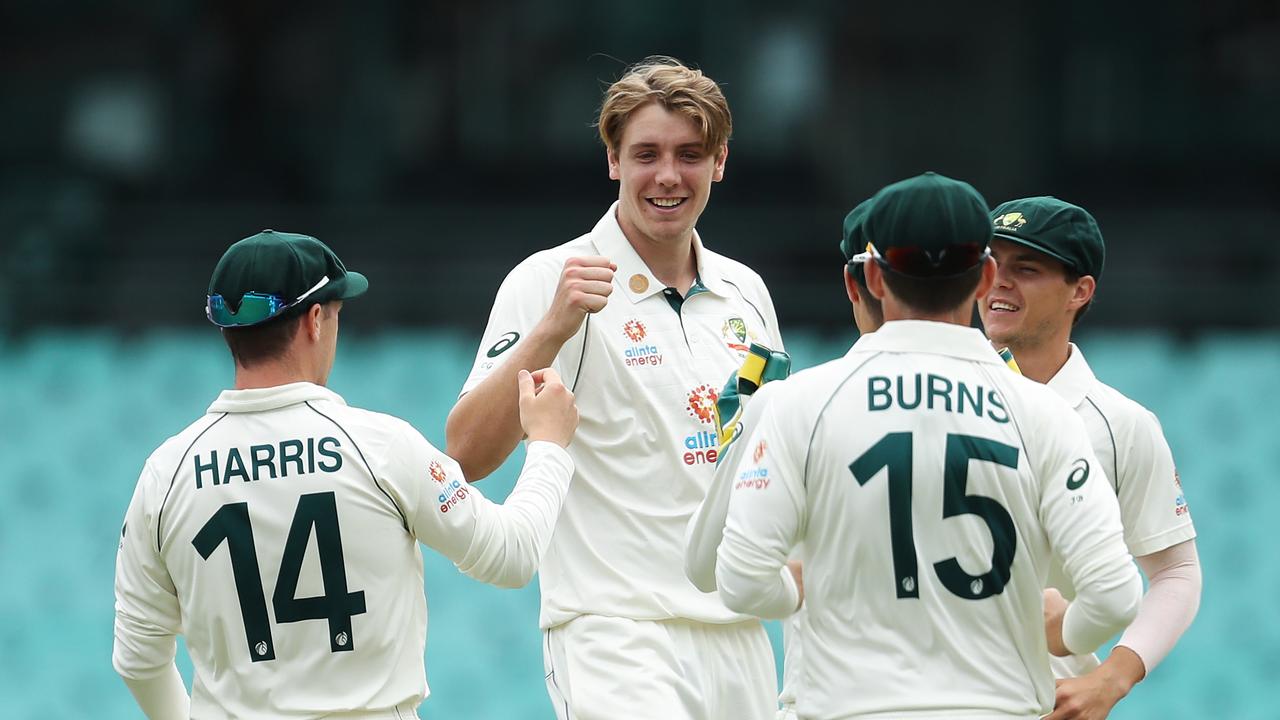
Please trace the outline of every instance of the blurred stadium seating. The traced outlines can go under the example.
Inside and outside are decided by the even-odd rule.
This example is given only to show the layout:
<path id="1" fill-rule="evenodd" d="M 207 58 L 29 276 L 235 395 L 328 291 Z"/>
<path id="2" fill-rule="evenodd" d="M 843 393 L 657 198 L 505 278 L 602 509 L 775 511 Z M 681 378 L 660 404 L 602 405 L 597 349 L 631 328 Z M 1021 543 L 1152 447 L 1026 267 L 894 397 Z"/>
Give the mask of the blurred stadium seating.
<path id="1" fill-rule="evenodd" d="M 230 362 L 214 333 L 180 332 L 125 339 L 113 334 L 43 333 L 0 345 L 0 401 L 5 419 L 0 439 L 0 506 L 7 508 L 0 529 L 0 618 L 0 695 L 4 718 L 31 720 L 89 715 L 100 720 L 137 717 L 137 709 L 110 665 L 115 538 L 141 464 L 152 448 L 196 417 L 231 378 Z M 1087 336 L 1082 342 L 1097 373 L 1156 412 L 1166 428 L 1196 520 L 1206 585 L 1200 616 L 1170 658 L 1119 707 L 1113 718 L 1273 718 L 1276 712 L 1269 701 L 1280 660 L 1280 623 L 1271 600 L 1280 588 L 1269 525 L 1280 502 L 1280 442 L 1276 441 L 1275 407 L 1280 406 L 1280 335 L 1206 335 L 1185 343 L 1160 334 Z M 448 562 L 428 553 L 426 563 L 429 610 L 428 673 L 433 695 L 422 705 L 422 717 L 518 719 L 551 717 L 543 686 L 536 587 L 507 592 L 485 587 L 460 576 Z M 346 336 L 330 384 L 351 403 L 400 415 L 442 445 L 444 420 L 471 362 L 474 339 L 455 333 Z M 796 334 L 788 342 L 801 368 L 843 353 L 850 338 Z M 498 500 L 508 493 L 520 460 L 519 453 L 480 488 Z"/>

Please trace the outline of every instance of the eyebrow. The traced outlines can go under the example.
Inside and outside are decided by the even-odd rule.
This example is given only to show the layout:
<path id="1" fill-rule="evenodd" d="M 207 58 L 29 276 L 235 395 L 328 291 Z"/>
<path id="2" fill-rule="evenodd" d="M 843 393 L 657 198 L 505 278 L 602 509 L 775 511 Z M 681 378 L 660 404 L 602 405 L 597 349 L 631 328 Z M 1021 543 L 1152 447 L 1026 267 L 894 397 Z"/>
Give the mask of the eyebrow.
<path id="1" fill-rule="evenodd" d="M 647 149 L 658 148 L 661 144 L 657 142 L 636 142 L 629 145 L 630 149 Z M 676 146 L 677 150 L 692 149 L 703 149 L 703 143 L 699 141 L 684 143 Z"/>

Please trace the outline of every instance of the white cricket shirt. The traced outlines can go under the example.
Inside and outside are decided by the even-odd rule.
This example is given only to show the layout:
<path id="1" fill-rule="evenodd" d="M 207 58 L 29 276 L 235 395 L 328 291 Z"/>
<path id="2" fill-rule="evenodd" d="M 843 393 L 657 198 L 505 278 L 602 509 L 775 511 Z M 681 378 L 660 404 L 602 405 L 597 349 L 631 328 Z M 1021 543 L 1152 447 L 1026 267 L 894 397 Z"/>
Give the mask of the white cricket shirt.
<path id="1" fill-rule="evenodd" d="M 741 427 L 740 434 L 719 459 L 707 496 L 690 520 L 687 530 L 685 557 L 687 575 L 699 589 L 709 592 L 716 588 L 716 556 L 723 535 L 731 493 L 742 457 L 749 451 L 748 440 L 768 412 L 768 399 L 784 381 L 779 379 L 762 386 L 752 395 L 742 399 L 744 409 L 739 421 Z M 794 707 L 798 672 L 803 656 L 799 637 L 803 631 L 806 609 L 802 607 L 782 620 L 784 657 L 782 679 L 778 700 L 783 707 Z M 803 559 L 803 550 L 798 547 L 791 557 Z M 784 582 L 793 582 L 789 570 L 784 570 Z"/>
<path id="2" fill-rule="evenodd" d="M 1047 385 L 1073 407 L 1085 423 L 1092 447 L 1118 498 L 1125 540 L 1131 554 L 1140 558 L 1197 537 L 1171 452 L 1157 418 L 1144 407 L 1098 379 L 1078 347 L 1072 342 L 1068 360 Z M 1078 676 L 1099 665 L 1092 655 L 1050 659 L 1056 676 L 1062 677 Z M 1051 567 L 1048 583 L 1069 598 L 1074 597 L 1074 588 L 1060 567 Z"/>
<path id="3" fill-rule="evenodd" d="M 1048 667 L 1041 594 L 1054 555 L 1083 591 L 1064 621 L 1064 640 L 1074 652 L 1091 651 L 1136 614 L 1142 585 L 1123 542 L 1118 508 L 1078 416 L 1050 389 L 1010 372 L 978 330 L 933 322 L 895 321 L 860 339 L 845 357 L 793 375 L 769 396 L 768 412 L 751 439 L 731 492 L 728 518 L 717 561 L 717 584 L 728 605 L 764 616 L 783 616 L 795 607 L 796 595 L 777 571 L 797 543 L 803 541 L 806 621 L 797 691 L 799 715 L 806 718 L 895 717 L 1035 718 L 1052 710 L 1055 690 Z"/>
<path id="4" fill-rule="evenodd" d="M 405 421 L 348 406 L 332 391 L 307 382 L 262 389 L 224 391 L 204 416 L 156 450 L 146 462 L 128 510 L 117 557 L 114 667 L 124 677 L 142 679 L 156 675 L 173 662 L 176 634 L 185 634 L 195 670 L 191 709 L 192 718 L 315 718 L 332 713 L 414 706 L 428 693 L 424 670 L 426 614 L 420 541 L 441 552 L 472 578 L 503 586 L 523 586 L 533 575 L 570 481 L 573 466 L 565 451 L 548 442 L 532 443 L 522 477 L 505 505 L 494 505 L 467 483 L 455 462 L 433 447 Z"/>
<path id="5" fill-rule="evenodd" d="M 636 253 L 616 222 L 616 202 L 591 232 L 561 246 L 536 253 L 515 267 L 500 286 L 465 392 L 482 382 L 504 358 L 503 353 L 527 336 L 548 310 L 566 260 L 574 256 L 601 255 L 616 263 L 615 290 L 604 309 L 587 317 L 579 331 L 563 346 L 553 365 L 575 394 L 581 421 L 569 451 L 575 462 L 575 478 L 539 573 L 542 599 L 541 627 L 553 627 L 582 614 L 605 614 L 641 620 L 680 618 L 712 623 L 738 622 L 745 617 L 726 609 L 715 594 L 698 591 L 683 574 L 685 526 L 706 493 L 715 465 L 717 447 L 712 406 L 729 374 L 740 366 L 751 341 L 781 349 L 774 306 L 760 277 L 744 265 L 706 249 L 695 232 L 694 243 L 700 289 L 692 289 L 676 312 L 663 287 Z"/>

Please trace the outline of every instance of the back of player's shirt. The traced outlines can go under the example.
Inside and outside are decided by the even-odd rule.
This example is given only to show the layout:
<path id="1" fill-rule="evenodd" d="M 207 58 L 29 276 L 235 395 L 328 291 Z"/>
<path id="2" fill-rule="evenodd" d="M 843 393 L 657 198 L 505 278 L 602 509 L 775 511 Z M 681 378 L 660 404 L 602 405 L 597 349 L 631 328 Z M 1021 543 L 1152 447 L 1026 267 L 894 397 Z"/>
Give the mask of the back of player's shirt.
<path id="1" fill-rule="evenodd" d="M 893 716 L 1037 717 L 1053 707 L 1053 687 L 1047 664 L 1041 593 L 1050 558 L 1051 535 L 1079 558 L 1079 548 L 1062 540 L 1070 505 L 1092 501 L 1089 485 L 1068 488 L 1096 465 L 1081 430 L 1057 422 L 1055 414 L 1072 421 L 1075 415 L 1048 390 L 1008 372 L 976 331 L 929 323 L 932 343 L 919 343 L 921 328 L 901 323 L 864 338 L 847 357 L 792 377 L 773 399 L 771 418 L 762 426 L 756 466 L 745 468 L 736 490 L 803 479 L 803 524 L 798 532 L 806 547 L 804 575 L 808 624 L 798 706 L 802 717 Z M 1101 535 L 1118 533 L 1113 514 L 1094 514 Z M 1070 480 L 1074 461 L 1082 471 Z"/>
<path id="2" fill-rule="evenodd" d="M 412 711 L 427 693 L 423 662 L 426 612 L 419 541 L 439 551 L 471 577 L 505 587 L 527 583 L 549 538 L 573 469 L 565 451 L 546 442 L 530 443 L 525 469 L 505 506 L 494 505 L 467 484 L 457 465 L 399 419 L 346 406 L 336 394 L 307 382 L 273 388 L 225 392 L 205 416 L 157 450 L 147 462 L 125 520 L 117 566 L 116 669 L 127 678 L 146 679 L 173 662 L 174 635 L 185 634 L 195 669 L 191 717 L 318 717 L 350 711 Z"/>
<path id="3" fill-rule="evenodd" d="M 319 401 L 291 405 L 271 411 L 206 416 L 204 430 L 172 469 L 173 482 L 158 517 L 158 548 L 177 590 L 183 625 L 197 670 L 192 714 L 211 709 L 245 715 L 279 712 L 304 714 L 394 706 L 424 693 L 425 685 L 422 667 L 425 621 L 421 555 L 399 507 L 381 486 L 364 458 L 380 449 L 361 446 L 378 440 L 348 433 L 339 414 L 351 409 Z"/>

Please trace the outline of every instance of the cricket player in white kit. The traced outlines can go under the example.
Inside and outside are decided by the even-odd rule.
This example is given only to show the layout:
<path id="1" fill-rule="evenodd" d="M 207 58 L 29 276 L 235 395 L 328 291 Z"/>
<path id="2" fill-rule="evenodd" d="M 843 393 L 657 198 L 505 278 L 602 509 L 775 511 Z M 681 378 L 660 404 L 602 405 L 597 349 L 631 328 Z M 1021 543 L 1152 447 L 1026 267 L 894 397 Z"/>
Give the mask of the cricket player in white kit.
<path id="1" fill-rule="evenodd" d="M 777 389 L 776 383 L 761 387 L 751 397 L 741 399 L 742 408 L 734 426 L 722 428 L 722 437 L 730 437 L 728 448 L 722 446 L 712 485 L 705 499 L 689 522 L 686 541 L 686 574 L 698 588 L 708 592 L 716 589 L 716 557 L 724 532 L 730 497 L 738 469 L 748 445 L 746 441 L 767 414 L 768 399 Z M 861 227 L 871 204 L 867 199 L 848 213 L 844 222 L 840 246 L 847 262 L 845 276 L 847 293 L 851 301 L 855 322 L 861 334 L 874 333 L 884 322 L 880 302 L 867 291 L 862 258 L 858 254 L 865 245 Z M 777 720 L 795 720 L 796 691 L 803 652 L 800 641 L 807 611 L 803 606 L 783 620 L 784 662 Z M 800 567 L 803 548 L 798 546 L 788 564 L 793 571 Z"/>
<path id="2" fill-rule="evenodd" d="M 474 367 L 447 425 L 448 449 L 470 477 L 482 477 L 503 461 L 519 436 L 510 379 L 518 369 L 548 365 L 559 370 L 577 396 L 582 421 L 569 451 L 576 465 L 575 479 L 540 571 L 547 688 L 560 720 L 610 718 L 667 720 L 772 718 L 777 681 L 770 644 L 759 621 L 726 608 L 716 593 L 697 590 L 682 572 L 686 523 L 706 493 L 718 453 L 712 408 L 725 378 L 741 364 L 752 342 L 781 349 L 773 303 L 757 273 L 707 248 L 694 229 L 714 182 L 723 178 L 731 121 L 724 95 L 710 78 L 666 58 L 633 67 L 607 90 L 599 121 L 611 178 L 619 180 L 619 199 L 587 235 L 529 257 L 512 270 L 499 289 Z"/>
<path id="3" fill-rule="evenodd" d="M 984 200 L 967 184 L 930 173 L 882 188 L 865 217 L 867 287 L 882 303 L 885 325 L 857 342 L 846 357 L 794 375 L 771 392 L 767 415 L 748 441 L 751 454 L 740 464 L 717 562 L 717 585 L 729 607 L 763 617 L 785 617 L 804 602 L 808 612 L 796 706 L 799 718 L 906 717 L 1037 718 L 1051 711 L 1055 692 L 1045 653 L 1091 652 L 1136 614 L 1142 585 L 1122 540 L 1118 509 L 1080 420 L 1052 391 L 1011 372 L 979 331 L 968 327 L 975 296 L 985 294 L 996 274 L 986 249 L 992 236 Z M 1059 559 L 1078 592 L 1059 624 L 1045 624 L 1041 595 L 1051 562 Z M 799 542 L 804 542 L 804 595 L 779 569 Z"/>
<path id="4" fill-rule="evenodd" d="M 999 268 L 993 288 L 978 304 L 987 335 L 998 345 L 1012 349 L 1025 376 L 1046 384 L 1071 405 L 1086 424 L 1093 448 L 1119 501 L 1126 544 L 1150 582 L 1139 614 L 1101 666 L 1092 654 L 1053 659 L 1052 667 L 1059 681 L 1057 704 L 1052 720 L 1101 718 L 1168 654 L 1198 612 L 1201 578 L 1193 524 L 1169 446 L 1153 413 L 1097 379 L 1077 346 L 1069 340 L 1072 329 L 1092 301 L 1105 261 L 1105 243 L 1094 217 L 1082 208 L 1050 196 L 1006 201 L 991 213 L 995 236 L 991 247 Z M 1050 611 L 1072 596 L 1071 583 L 1057 568 L 1048 579 Z"/>
<path id="5" fill-rule="evenodd" d="M 117 560 L 114 665 L 149 718 L 413 718 L 428 690 L 424 670 L 426 614 L 420 541 L 445 555 L 474 579 L 506 587 L 524 586 L 535 572 L 570 483 L 573 465 L 565 450 L 577 422 L 572 395 L 550 370 L 539 374 L 540 392 L 530 374 L 520 374 L 520 417 L 530 441 L 526 467 L 505 505 L 494 505 L 468 485 L 458 466 L 401 419 L 348 406 L 324 384 L 334 360 L 341 301 L 364 293 L 369 283 L 313 237 L 267 231 L 233 244 L 216 267 L 209 288 L 207 314 L 222 330 L 236 363 L 235 389 L 223 391 L 204 416 L 159 447 L 146 462 L 125 518 Z M 184 633 L 196 672 L 190 700 L 174 664 L 175 636 Z"/>

